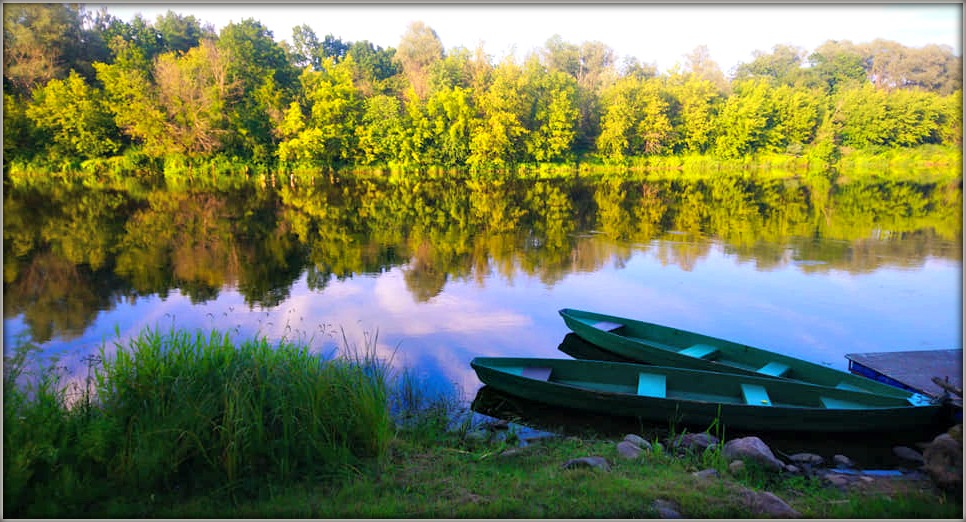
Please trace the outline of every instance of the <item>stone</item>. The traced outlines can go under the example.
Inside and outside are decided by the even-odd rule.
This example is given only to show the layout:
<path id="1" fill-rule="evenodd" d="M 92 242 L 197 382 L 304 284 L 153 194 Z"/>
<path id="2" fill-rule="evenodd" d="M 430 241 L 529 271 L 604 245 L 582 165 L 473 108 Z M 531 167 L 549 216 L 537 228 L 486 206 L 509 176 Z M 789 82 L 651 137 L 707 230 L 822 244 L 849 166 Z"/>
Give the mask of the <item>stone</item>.
<path id="1" fill-rule="evenodd" d="M 736 475 L 742 473 L 745 469 L 745 465 L 744 461 L 740 460 L 735 460 L 730 462 L 728 467 L 730 474 Z"/>
<path id="2" fill-rule="evenodd" d="M 679 511 L 679 507 L 673 502 L 661 499 L 657 499 L 652 504 L 652 508 L 658 512 L 658 516 L 663 519 L 674 518 L 683 518 Z"/>
<path id="3" fill-rule="evenodd" d="M 464 436 L 464 440 L 468 442 L 475 442 L 473 443 L 485 442 L 489 440 L 491 436 L 490 432 L 482 429 L 478 429 L 466 433 Z"/>
<path id="4" fill-rule="evenodd" d="M 522 456 L 527 455 L 533 453 L 531 445 L 527 447 L 522 447 L 510 448 L 505 450 L 499 454 L 499 457 L 505 458 L 509 458 Z"/>
<path id="5" fill-rule="evenodd" d="M 692 473 L 696 477 L 703 479 L 720 478 L 720 475 L 717 470 L 711 468 L 707 469 Z"/>
<path id="6" fill-rule="evenodd" d="M 790 506 L 778 496 L 770 492 L 760 492 L 756 495 L 757 507 L 756 511 L 761 514 L 777 518 L 798 518 L 802 515 Z"/>
<path id="7" fill-rule="evenodd" d="M 800 518 L 801 514 L 776 495 L 769 492 L 757 492 L 743 487 L 740 493 L 743 501 L 749 510 L 755 515 L 762 515 L 769 518 Z"/>
<path id="8" fill-rule="evenodd" d="M 955 438 L 947 433 L 939 434 L 923 451 L 924 463 L 923 468 L 937 486 L 945 491 L 954 492 L 962 492 L 963 484 L 962 480 L 963 474 L 963 465 L 962 442 L 958 442 Z"/>
<path id="9" fill-rule="evenodd" d="M 846 456 L 839 454 L 833 456 L 832 460 L 836 467 L 844 468 L 848 469 L 854 467 L 854 463 L 851 459 Z"/>
<path id="10" fill-rule="evenodd" d="M 648 441 L 641 437 L 635 434 L 627 434 L 623 440 L 631 443 L 643 449 L 650 449 L 650 445 Z"/>
<path id="11" fill-rule="evenodd" d="M 626 459 L 638 459 L 642 453 L 642 448 L 628 441 L 624 440 L 617 444 L 617 451 L 620 456 Z"/>
<path id="12" fill-rule="evenodd" d="M 604 457 L 594 456 L 589 457 L 582 457 L 569 460 L 562 465 L 563 470 L 564 469 L 587 468 L 598 469 L 605 471 L 610 471 L 611 468 L 609 462 Z"/>
<path id="13" fill-rule="evenodd" d="M 850 481 L 848 477 L 840 474 L 829 473 L 823 478 L 829 483 L 834 486 L 841 488 L 846 487 Z"/>
<path id="14" fill-rule="evenodd" d="M 893 449 L 893 453 L 898 457 L 904 460 L 919 464 L 925 464 L 924 456 L 920 452 L 906 446 L 895 446 Z"/>
<path id="15" fill-rule="evenodd" d="M 802 470 L 799 467 L 792 464 L 789 464 L 785 466 L 785 471 L 789 473 L 795 474 L 799 474 Z"/>
<path id="16" fill-rule="evenodd" d="M 769 447 L 758 437 L 751 436 L 731 440 L 724 445 L 723 452 L 724 457 L 730 461 L 737 459 L 745 461 L 752 461 L 768 470 L 779 471 L 784 469 L 784 463 L 777 459 Z"/>
<path id="17" fill-rule="evenodd" d="M 957 424 L 949 429 L 947 432 L 948 435 L 953 438 L 956 442 L 962 443 L 962 424 Z"/>
<path id="18" fill-rule="evenodd" d="M 797 453 L 788 457 L 788 459 L 795 463 L 800 465 L 819 466 L 824 463 L 824 459 L 820 455 L 809 453 Z"/>
<path id="19" fill-rule="evenodd" d="M 720 442 L 718 438 L 706 433 L 688 433 L 680 435 L 669 441 L 669 446 L 676 449 L 690 451 L 700 453 L 704 451 L 708 448 L 717 444 Z"/>
<path id="20" fill-rule="evenodd" d="M 509 422 L 503 419 L 499 419 L 494 421 L 487 424 L 486 428 L 492 431 L 505 431 L 509 429 Z"/>

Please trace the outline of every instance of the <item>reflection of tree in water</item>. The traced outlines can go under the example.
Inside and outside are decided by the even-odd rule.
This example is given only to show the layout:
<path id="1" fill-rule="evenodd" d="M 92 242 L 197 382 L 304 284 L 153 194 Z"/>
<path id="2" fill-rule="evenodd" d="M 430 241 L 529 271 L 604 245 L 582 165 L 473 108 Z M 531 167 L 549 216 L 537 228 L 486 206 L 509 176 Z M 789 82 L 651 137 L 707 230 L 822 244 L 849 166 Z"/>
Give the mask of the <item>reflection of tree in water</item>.
<path id="1" fill-rule="evenodd" d="M 118 296 L 165 295 L 177 288 L 196 303 L 214 299 L 225 285 L 235 285 L 248 303 L 271 307 L 285 300 L 304 269 L 310 290 L 324 290 L 330 281 L 402 267 L 406 286 L 418 302 L 425 302 L 440 294 L 451 279 L 482 283 L 495 276 L 511 284 L 516 276 L 535 277 L 550 287 L 574 272 L 594 272 L 608 266 L 621 267 L 636 253 L 649 252 L 664 264 L 690 271 L 718 245 L 741 262 L 753 262 L 758 270 L 794 265 L 807 272 L 840 270 L 862 274 L 885 266 L 920 267 L 928 257 L 962 260 L 961 188 L 957 184 L 886 181 L 825 182 L 822 178 L 785 179 L 740 173 L 598 180 L 589 177 L 468 181 L 457 174 L 413 179 L 344 176 L 331 183 L 266 191 L 250 187 L 219 192 L 153 190 L 138 194 L 55 185 L 5 194 L 4 221 L 5 315 L 23 314 L 36 340 L 80 332 Z"/>
<path id="2" fill-rule="evenodd" d="M 433 253 L 434 247 L 427 241 L 423 241 L 416 248 L 408 268 L 404 269 L 404 279 L 408 288 L 417 302 L 426 302 L 441 293 L 447 280 L 447 273 L 434 265 Z"/>
<path id="3" fill-rule="evenodd" d="M 713 243 L 705 241 L 663 241 L 658 243 L 653 247 L 655 257 L 661 262 L 662 266 L 675 265 L 687 272 L 692 271 L 696 265 L 697 261 L 707 256 L 712 249 Z"/>
<path id="4" fill-rule="evenodd" d="M 21 314 L 34 342 L 42 343 L 57 337 L 71 339 L 83 333 L 101 311 L 113 308 L 118 301 L 132 292 L 127 283 L 107 270 L 91 271 L 86 265 L 77 265 L 49 251 L 33 256 L 22 268 L 15 281 L 4 285 L 4 317 Z"/>

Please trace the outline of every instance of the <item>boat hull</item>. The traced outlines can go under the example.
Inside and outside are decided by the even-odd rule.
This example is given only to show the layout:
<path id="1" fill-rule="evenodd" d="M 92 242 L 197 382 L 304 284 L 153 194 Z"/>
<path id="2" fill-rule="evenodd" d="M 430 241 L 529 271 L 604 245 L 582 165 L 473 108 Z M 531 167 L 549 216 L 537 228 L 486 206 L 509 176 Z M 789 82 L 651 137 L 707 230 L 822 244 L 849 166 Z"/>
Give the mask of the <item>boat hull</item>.
<path id="1" fill-rule="evenodd" d="M 922 394 L 911 392 L 844 371 L 742 344 L 660 325 L 609 315 L 563 308 L 560 313 L 566 324 L 576 335 L 600 348 L 635 362 L 653 365 L 732 373 L 784 380 L 793 380 L 821 386 L 833 387 L 908 399 L 912 404 L 928 404 L 933 400 Z M 695 349 L 702 345 L 706 350 Z"/>
<path id="2" fill-rule="evenodd" d="M 751 431 L 852 432 L 875 432 L 918 429 L 942 423 L 942 407 L 937 404 L 915 406 L 902 399 L 759 377 L 615 362 L 524 358 L 480 358 L 473 359 L 471 365 L 482 382 L 505 393 L 549 405 L 617 416 L 633 417 L 653 422 L 667 422 L 679 425 L 709 427 L 717 423 L 726 428 Z M 637 390 L 641 373 L 663 376 L 666 383 L 666 397 L 641 395 Z M 747 402 L 741 395 L 741 385 L 764 388 L 773 401 L 767 405 Z M 545 379 L 525 376 L 524 368 L 549 368 L 549 376 Z M 823 407 L 822 400 L 849 406 L 840 408 Z"/>

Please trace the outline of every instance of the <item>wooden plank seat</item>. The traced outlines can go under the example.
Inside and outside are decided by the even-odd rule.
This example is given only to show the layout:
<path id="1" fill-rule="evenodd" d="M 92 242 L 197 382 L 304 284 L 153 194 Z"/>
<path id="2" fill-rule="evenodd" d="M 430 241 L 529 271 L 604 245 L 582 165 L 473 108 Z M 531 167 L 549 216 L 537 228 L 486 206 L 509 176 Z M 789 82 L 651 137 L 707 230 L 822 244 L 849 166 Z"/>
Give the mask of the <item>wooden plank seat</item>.
<path id="1" fill-rule="evenodd" d="M 819 398 L 824 407 L 830 409 L 862 409 L 867 406 L 850 401 L 832 398 L 823 396 Z"/>
<path id="2" fill-rule="evenodd" d="M 696 344 L 677 352 L 680 354 L 701 359 L 707 359 L 714 355 L 718 350 L 716 347 L 703 344 Z"/>
<path id="3" fill-rule="evenodd" d="M 521 376 L 537 380 L 546 381 L 548 380 L 552 370 L 552 368 L 548 367 L 524 367 L 521 373 Z"/>
<path id="4" fill-rule="evenodd" d="M 661 398 L 666 398 L 666 375 L 643 373 L 639 373 L 638 387 L 637 391 L 638 395 Z"/>
<path id="5" fill-rule="evenodd" d="M 871 393 L 870 391 L 861 387 L 853 385 L 847 382 L 843 381 L 835 385 L 835 388 L 843 390 L 853 391 L 857 391 Z"/>
<path id="6" fill-rule="evenodd" d="M 772 404 L 767 392 L 764 387 L 758 385 L 741 383 L 741 388 L 745 402 L 750 405 L 763 406 L 771 406 Z"/>
<path id="7" fill-rule="evenodd" d="M 787 365 L 777 362 L 773 361 L 758 369 L 757 372 L 762 374 L 771 376 L 776 377 L 781 377 L 788 373 L 790 369 Z"/>
<path id="8" fill-rule="evenodd" d="M 625 325 L 622 324 L 604 321 L 600 321 L 591 325 L 597 329 L 604 331 L 610 332 L 618 329 Z"/>

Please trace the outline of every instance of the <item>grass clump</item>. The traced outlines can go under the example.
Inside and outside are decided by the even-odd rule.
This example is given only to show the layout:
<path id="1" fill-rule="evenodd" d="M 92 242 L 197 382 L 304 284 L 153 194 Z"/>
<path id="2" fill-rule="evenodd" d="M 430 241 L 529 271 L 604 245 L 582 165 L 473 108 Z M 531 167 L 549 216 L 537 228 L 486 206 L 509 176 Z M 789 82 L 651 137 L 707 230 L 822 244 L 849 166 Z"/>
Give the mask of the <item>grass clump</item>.
<path id="1" fill-rule="evenodd" d="M 75 512 L 114 498 L 144 498 L 140 509 L 151 510 L 150 499 L 214 491 L 236 499 L 238 494 L 257 494 L 295 480 L 333 479 L 364 473 L 366 467 L 379 465 L 393 434 L 387 403 L 386 367 L 371 356 L 327 359 L 311 354 L 305 346 L 284 342 L 274 345 L 263 338 L 234 343 L 227 334 L 172 330 L 165 332 L 147 329 L 127 344 L 116 343 L 113 356 L 101 347 L 102 366 L 95 370 L 92 391 L 80 401 L 69 401 L 55 366 L 25 377 L 27 349 L 6 360 L 4 418 L 5 516 L 47 516 Z M 46 512 L 53 494 L 57 500 L 57 513 Z"/>

